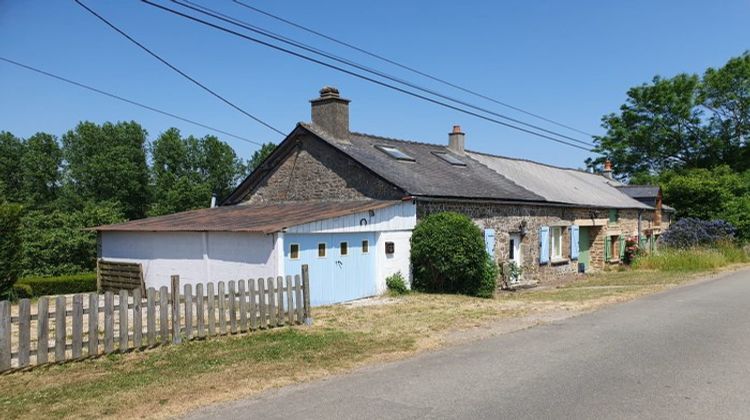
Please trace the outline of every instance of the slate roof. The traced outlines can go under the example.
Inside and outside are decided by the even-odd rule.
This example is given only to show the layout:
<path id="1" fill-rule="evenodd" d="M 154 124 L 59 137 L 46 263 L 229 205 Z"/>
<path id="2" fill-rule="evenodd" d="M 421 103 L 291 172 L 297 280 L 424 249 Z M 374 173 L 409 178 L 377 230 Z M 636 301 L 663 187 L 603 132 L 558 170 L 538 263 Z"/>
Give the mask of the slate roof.
<path id="1" fill-rule="evenodd" d="M 660 192 L 660 187 L 651 185 L 621 185 L 616 188 L 625 194 L 649 206 L 656 206 L 658 196 Z M 662 210 L 675 212 L 675 209 L 662 203 Z"/>
<path id="2" fill-rule="evenodd" d="M 622 193 L 618 188 L 623 184 L 598 174 L 594 174 L 574 169 L 562 168 L 531 161 L 468 151 L 467 155 L 497 172 L 505 176 L 515 183 L 540 195 L 548 202 L 562 203 L 592 207 L 646 209 L 651 207 Z"/>
<path id="3" fill-rule="evenodd" d="M 453 166 L 433 153 L 450 153 L 446 146 L 410 141 L 400 140 L 359 133 L 351 133 L 349 141 L 337 140 L 315 125 L 301 122 L 303 127 L 368 168 L 384 179 L 405 191 L 410 195 L 420 196 L 481 199 L 499 199 L 513 201 L 535 202 L 544 201 L 544 197 L 522 187 L 478 162 L 463 156 L 453 155 L 457 158 L 465 162 L 467 166 Z M 387 146 L 396 147 L 405 153 L 415 158 L 415 162 L 396 160 L 374 146 Z"/>
<path id="4" fill-rule="evenodd" d="M 100 226 L 92 229 L 101 232 L 131 231 L 144 232 L 209 232 L 213 231 L 234 232 L 273 233 L 292 226 L 391 206 L 401 201 L 394 201 L 361 200 L 363 201 L 333 202 L 307 201 L 270 204 L 253 204 L 226 206 L 188 211 L 163 216 L 146 218 L 123 223 Z"/>
<path id="5" fill-rule="evenodd" d="M 485 199 L 576 205 L 591 207 L 647 209 L 651 207 L 624 194 L 616 188 L 620 183 L 600 175 L 573 169 L 561 168 L 530 161 L 467 151 L 465 156 L 453 155 L 466 163 L 465 167 L 452 165 L 436 156 L 434 152 L 451 153 L 447 146 L 395 139 L 353 132 L 347 142 L 334 138 L 313 124 L 299 123 L 306 129 L 367 167 L 388 181 L 415 196 Z M 374 146 L 379 145 L 395 147 L 416 159 L 413 163 L 394 159 Z"/>

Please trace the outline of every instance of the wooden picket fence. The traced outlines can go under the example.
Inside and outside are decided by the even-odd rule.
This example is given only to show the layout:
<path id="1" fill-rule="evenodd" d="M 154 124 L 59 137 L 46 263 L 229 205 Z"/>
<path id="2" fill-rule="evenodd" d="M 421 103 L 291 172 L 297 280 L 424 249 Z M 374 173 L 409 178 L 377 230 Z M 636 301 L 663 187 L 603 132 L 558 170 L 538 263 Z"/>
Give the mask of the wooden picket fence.
<path id="1" fill-rule="evenodd" d="M 311 323 L 309 292 L 309 279 L 307 266 L 303 266 L 302 275 L 262 279 L 256 279 L 202 284 L 185 284 L 181 292 L 179 276 L 171 276 L 171 287 L 149 288 L 144 297 L 140 289 L 103 293 L 77 294 L 72 296 L 40 297 L 36 303 L 36 313 L 32 313 L 32 302 L 28 299 L 21 299 L 14 312 L 10 301 L 0 301 L 0 373 L 53 362 L 61 363 L 118 352 L 125 352 L 221 335 L 236 334 L 288 325 Z"/>

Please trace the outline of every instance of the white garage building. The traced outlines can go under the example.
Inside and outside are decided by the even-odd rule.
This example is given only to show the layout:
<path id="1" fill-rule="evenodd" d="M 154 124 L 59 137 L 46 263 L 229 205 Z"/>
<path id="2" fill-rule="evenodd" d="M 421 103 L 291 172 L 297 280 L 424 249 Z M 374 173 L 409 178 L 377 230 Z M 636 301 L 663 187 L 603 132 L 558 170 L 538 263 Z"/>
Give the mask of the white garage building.
<path id="1" fill-rule="evenodd" d="M 385 291 L 385 277 L 400 271 L 408 281 L 410 277 L 409 254 L 411 232 L 416 223 L 416 205 L 411 201 L 385 201 L 364 200 L 344 202 L 297 202 L 255 205 L 245 204 L 197 210 L 98 227 L 99 241 L 99 258 L 109 261 L 141 263 L 146 288 L 169 286 L 170 276 L 178 274 L 183 284 L 191 284 L 300 274 L 303 263 L 309 266 L 312 305 L 320 305 L 341 302 L 379 294 Z"/>

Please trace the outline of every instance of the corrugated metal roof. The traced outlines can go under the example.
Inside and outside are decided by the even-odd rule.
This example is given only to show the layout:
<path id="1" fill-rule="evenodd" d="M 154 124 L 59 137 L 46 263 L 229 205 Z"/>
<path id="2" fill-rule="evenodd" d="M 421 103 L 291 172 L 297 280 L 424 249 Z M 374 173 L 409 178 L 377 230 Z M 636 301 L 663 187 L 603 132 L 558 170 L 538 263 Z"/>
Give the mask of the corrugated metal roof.
<path id="1" fill-rule="evenodd" d="M 195 210 L 157 217 L 153 217 L 117 224 L 100 226 L 92 229 L 101 232 L 124 231 L 155 232 L 160 231 L 191 231 L 196 232 L 212 231 L 270 233 L 278 232 L 288 227 L 365 211 L 389 207 L 402 201 L 393 201 L 361 200 L 363 201 L 329 202 L 312 201 L 269 204 L 246 204 Z"/>
<path id="2" fill-rule="evenodd" d="M 573 169 L 561 168 L 530 161 L 467 151 L 467 155 L 517 184 L 542 196 L 545 201 L 595 207 L 649 209 L 651 207 L 626 195 L 617 188 L 622 185 L 618 182 L 597 174 L 593 174 Z"/>
<path id="3" fill-rule="evenodd" d="M 352 132 L 348 141 L 342 141 L 331 136 L 319 127 L 312 124 L 301 123 L 301 125 L 323 140 L 345 153 L 389 182 L 397 186 L 411 195 L 422 196 L 485 199 L 497 199 L 519 201 L 544 201 L 543 197 L 523 187 L 477 162 L 464 156 L 452 155 L 466 163 L 466 166 L 453 165 L 434 153 L 451 153 L 446 146 L 394 139 Z M 375 146 L 395 147 L 415 160 L 411 161 L 395 159 Z"/>

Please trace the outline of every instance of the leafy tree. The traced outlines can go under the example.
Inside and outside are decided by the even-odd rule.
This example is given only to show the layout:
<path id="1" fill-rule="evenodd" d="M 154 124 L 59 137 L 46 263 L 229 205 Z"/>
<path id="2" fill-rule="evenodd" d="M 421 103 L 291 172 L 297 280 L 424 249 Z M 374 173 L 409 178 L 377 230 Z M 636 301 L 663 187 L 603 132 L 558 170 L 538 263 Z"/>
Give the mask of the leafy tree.
<path id="1" fill-rule="evenodd" d="M 125 221 L 119 203 L 109 202 L 94 203 L 88 201 L 80 210 L 68 211 L 59 209 L 47 210 L 31 210 L 22 217 L 21 246 L 23 276 L 73 274 L 94 270 L 96 261 L 96 233 L 84 229 L 100 225 Z"/>
<path id="2" fill-rule="evenodd" d="M 733 58 L 719 69 L 708 68 L 703 76 L 683 74 L 670 78 L 655 77 L 651 83 L 632 88 L 628 91 L 626 103 L 620 107 L 620 112 L 603 116 L 602 125 L 607 131 L 606 135 L 595 137 L 595 149 L 613 161 L 615 173 L 622 178 L 639 177 L 658 174 L 669 169 L 712 168 L 725 164 L 736 171 L 750 168 L 750 147 L 747 140 L 750 135 L 750 52 L 739 57 Z M 600 165 L 606 157 L 586 161 L 589 166 Z"/>
<path id="3" fill-rule="evenodd" d="M 700 93 L 700 102 L 711 114 L 709 122 L 711 131 L 718 140 L 717 144 L 725 146 L 720 149 L 722 155 L 718 157 L 734 168 L 740 170 L 750 169 L 750 148 L 747 143 L 750 138 L 750 51 L 741 56 L 730 59 L 724 66 L 718 69 L 709 68 L 704 74 Z"/>
<path id="4" fill-rule="evenodd" d="M 64 158 L 66 163 L 66 184 L 73 191 L 67 192 L 82 201 L 102 202 L 112 200 L 119 204 L 128 218 L 139 218 L 144 216 L 149 202 L 148 167 L 146 161 L 146 132 L 139 124 L 132 122 L 105 123 L 100 126 L 90 122 L 82 122 L 75 129 L 68 132 L 62 137 Z"/>
<path id="5" fill-rule="evenodd" d="M 20 258 L 21 241 L 20 234 L 20 222 L 22 210 L 21 206 L 17 204 L 0 203 L 0 296 L 6 295 L 18 278 L 21 269 Z"/>
<path id="6" fill-rule="evenodd" d="M 21 167 L 21 162 L 24 152 L 24 145 L 22 141 L 9 132 L 3 131 L 0 134 L 0 193 L 5 200 L 12 202 L 19 202 L 23 201 Z"/>
<path id="7" fill-rule="evenodd" d="M 276 148 L 276 144 L 269 142 L 263 144 L 260 148 L 254 152 L 251 158 L 248 163 L 248 172 L 251 172 L 257 168 Z"/>
<path id="8" fill-rule="evenodd" d="M 62 152 L 54 136 L 44 133 L 37 133 L 25 141 L 25 151 L 21 160 L 21 177 L 25 201 L 29 207 L 43 206 L 50 203 L 56 199 L 60 180 L 60 168 L 62 157 Z"/>
<path id="9" fill-rule="evenodd" d="M 594 138 L 597 145 L 595 151 L 605 154 L 613 162 L 615 174 L 628 175 L 640 173 L 657 173 L 667 169 L 696 166 L 701 158 L 701 143 L 706 133 L 701 126 L 701 111 L 696 107 L 698 94 L 699 81 L 698 77 L 683 74 L 671 79 L 654 78 L 653 83 L 632 88 L 627 93 L 628 98 L 625 104 L 621 106 L 619 114 L 610 114 L 602 118 L 602 125 L 608 130 L 606 135 Z M 601 164 L 605 158 L 600 157 L 593 164 Z"/>
<path id="10" fill-rule="evenodd" d="M 738 237 L 745 240 L 750 239 L 750 171 L 743 173 L 734 172 L 731 168 L 725 165 L 712 170 L 704 169 L 696 169 L 677 171 L 668 171 L 660 176 L 659 181 L 662 186 L 665 202 L 677 209 L 678 216 L 682 218 L 693 218 L 705 220 L 726 220 L 736 227 Z"/>
<path id="11" fill-rule="evenodd" d="M 212 192 L 221 197 L 228 195 L 244 172 L 244 166 L 230 146 L 213 136 L 198 138 L 192 137 L 182 138 L 179 131 L 173 128 L 163 133 L 152 145 L 151 150 L 153 163 L 152 168 L 152 176 L 154 188 L 154 201 L 149 211 L 151 216 L 204 207 L 209 205 Z"/>

